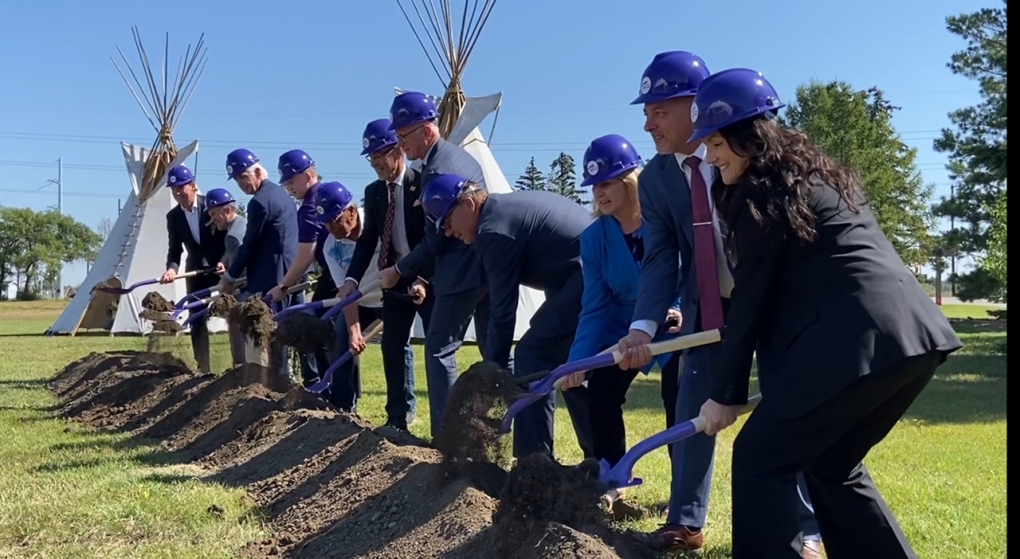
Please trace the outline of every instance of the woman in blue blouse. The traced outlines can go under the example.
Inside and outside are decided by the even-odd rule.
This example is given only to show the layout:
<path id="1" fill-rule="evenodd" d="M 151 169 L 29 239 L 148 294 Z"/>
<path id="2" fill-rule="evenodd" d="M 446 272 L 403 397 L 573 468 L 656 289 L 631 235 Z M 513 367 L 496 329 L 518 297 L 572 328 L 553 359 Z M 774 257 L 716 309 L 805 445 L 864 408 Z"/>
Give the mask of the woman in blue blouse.
<path id="1" fill-rule="evenodd" d="M 627 333 L 636 301 L 640 268 L 644 251 L 642 235 L 643 231 L 638 189 L 641 159 L 628 139 L 612 134 L 595 139 L 586 150 L 583 163 L 584 172 L 582 186 L 592 185 L 594 211 L 597 218 L 581 235 L 581 252 L 584 281 L 583 306 L 569 360 L 574 361 L 592 356 L 609 347 Z M 595 457 L 615 466 L 627 449 L 622 407 L 628 390 L 639 370 L 623 370 L 614 365 L 609 367 L 567 377 L 560 388 L 565 390 L 579 385 L 587 378 L 590 403 L 589 420 L 592 430 Z M 662 369 L 662 396 L 669 428 L 674 422 L 680 354 L 668 354 L 659 357 L 640 371 L 647 374 L 655 363 Z M 679 300 L 664 318 L 661 339 L 677 336 L 680 324 Z"/>

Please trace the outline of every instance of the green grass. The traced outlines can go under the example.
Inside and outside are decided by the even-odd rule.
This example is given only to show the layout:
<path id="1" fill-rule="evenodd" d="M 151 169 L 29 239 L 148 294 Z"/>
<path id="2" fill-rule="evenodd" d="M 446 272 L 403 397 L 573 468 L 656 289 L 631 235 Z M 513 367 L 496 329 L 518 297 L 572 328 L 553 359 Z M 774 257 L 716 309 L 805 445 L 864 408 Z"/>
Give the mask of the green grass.
<path id="1" fill-rule="evenodd" d="M 242 544 L 265 535 L 260 516 L 241 491 L 196 480 L 197 472 L 187 466 L 151 467 L 164 462 L 156 446 L 131 446 L 119 451 L 127 435 L 96 433 L 51 416 L 54 397 L 45 389 L 45 382 L 64 365 L 93 351 L 144 349 L 147 343 L 140 338 L 95 336 L 46 338 L 39 335 L 52 323 L 62 306 L 56 302 L 0 303 L 0 501 L 0 557 L 230 557 Z M 951 358 L 905 418 L 867 460 L 871 472 L 922 558 L 1006 557 L 1006 322 L 986 320 L 988 308 L 972 305 L 948 305 L 943 308 L 967 346 Z M 734 428 L 720 434 L 704 558 L 729 557 L 729 460 Z M 665 427 L 656 374 L 636 380 L 626 405 L 630 444 Z M 657 508 L 668 499 L 669 468 L 665 450 L 657 450 L 639 463 L 636 472 L 646 483 L 629 494 L 640 503 Z M 376 424 L 382 423 L 384 384 L 377 347 L 372 347 L 363 360 L 365 398 L 361 406 L 361 414 Z M 562 404 L 557 410 L 556 452 L 564 462 L 579 462 L 580 455 Z M 427 418 L 424 372 L 420 348 L 415 348 L 420 418 Z M 164 342 L 161 349 L 173 351 L 193 366 L 187 336 Z M 214 366 L 218 371 L 227 367 L 228 351 L 224 335 L 214 336 Z M 478 357 L 474 347 L 463 350 L 461 369 Z M 420 436 L 428 437 L 428 422 L 422 419 L 411 428 Z M 635 525 L 638 529 L 654 530 L 661 517 Z M 206 512 L 213 503 L 225 510 L 221 516 Z"/>

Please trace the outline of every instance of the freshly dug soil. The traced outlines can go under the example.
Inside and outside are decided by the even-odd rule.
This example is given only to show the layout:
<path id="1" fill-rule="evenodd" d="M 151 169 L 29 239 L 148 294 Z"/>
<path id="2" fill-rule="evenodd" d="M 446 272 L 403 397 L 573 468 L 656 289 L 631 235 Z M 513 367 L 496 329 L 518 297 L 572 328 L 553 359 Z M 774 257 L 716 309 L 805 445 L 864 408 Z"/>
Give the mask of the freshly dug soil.
<path id="1" fill-rule="evenodd" d="M 215 375 L 198 375 L 166 355 L 133 352 L 90 355 L 65 367 L 49 384 L 62 401 L 59 414 L 99 427 L 132 432 L 140 439 L 155 439 L 208 472 L 206 480 L 245 488 L 264 513 L 272 537 L 247 545 L 238 555 L 251 558 L 285 557 L 403 559 L 417 558 L 640 559 L 649 556 L 638 539 L 615 532 L 600 524 L 597 487 L 586 469 L 572 470 L 544 458 L 525 459 L 510 473 L 486 461 L 452 461 L 412 435 L 370 425 L 359 418 L 326 408 L 321 400 L 264 367 L 248 364 Z M 480 382 L 476 391 L 468 390 L 474 377 L 499 381 L 506 372 L 481 366 L 460 386 L 461 402 L 477 403 L 461 393 L 499 400 L 505 385 Z"/>
<path id="2" fill-rule="evenodd" d="M 233 294 L 222 294 L 212 299 L 209 304 L 208 309 L 208 316 L 213 317 L 217 317 L 227 319 L 231 317 L 231 311 L 238 306 L 238 302 L 236 298 Z"/>
<path id="3" fill-rule="evenodd" d="M 314 315 L 305 313 L 297 313 L 286 318 L 277 325 L 276 340 L 285 345 L 293 347 L 302 352 L 311 352 L 318 351 L 324 348 L 328 351 L 333 351 L 336 341 L 336 335 L 333 327 L 328 321 L 324 321 Z"/>
<path id="4" fill-rule="evenodd" d="M 159 293 L 154 291 L 150 291 L 143 298 L 141 302 L 143 308 L 154 311 L 173 311 L 174 307 L 173 303 L 165 298 Z"/>
<path id="5" fill-rule="evenodd" d="M 261 348 L 268 348 L 277 326 L 274 320 L 272 311 L 266 303 L 259 296 L 252 296 L 237 306 L 232 318 L 238 326 L 242 334 L 252 339 L 255 346 Z"/>
<path id="6" fill-rule="evenodd" d="M 432 442 L 450 462 L 489 462 L 505 466 L 510 464 L 510 452 L 509 437 L 503 437 L 499 432 L 502 417 L 508 405 L 520 391 L 508 370 L 502 369 L 492 362 L 478 362 L 460 375 L 451 389 L 439 431 Z"/>

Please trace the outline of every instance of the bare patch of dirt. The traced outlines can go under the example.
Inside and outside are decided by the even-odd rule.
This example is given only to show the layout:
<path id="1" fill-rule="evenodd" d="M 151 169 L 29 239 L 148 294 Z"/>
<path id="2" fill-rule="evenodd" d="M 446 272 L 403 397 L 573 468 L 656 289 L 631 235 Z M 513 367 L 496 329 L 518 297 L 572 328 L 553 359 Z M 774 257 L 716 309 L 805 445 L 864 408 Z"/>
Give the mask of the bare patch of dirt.
<path id="1" fill-rule="evenodd" d="M 238 306 L 238 302 L 236 298 L 233 294 L 223 294 L 215 297 L 210 301 L 208 308 L 208 316 L 213 317 L 217 317 L 226 319 L 231 318 L 231 311 Z"/>
<path id="2" fill-rule="evenodd" d="M 467 404 L 472 413 L 454 416 L 442 452 L 405 432 L 371 426 L 362 419 L 339 412 L 266 367 L 248 364 L 214 375 L 198 375 L 178 361 L 159 354 L 124 352 L 90 355 L 65 367 L 49 384 L 62 400 L 60 414 L 101 428 L 128 431 L 147 439 L 156 439 L 194 463 L 206 480 L 245 488 L 265 516 L 272 536 L 238 551 L 241 557 L 387 558 L 610 559 L 642 559 L 650 556 L 638 537 L 616 532 L 605 526 L 597 503 L 600 492 L 591 463 L 569 469 L 541 456 L 524 459 L 510 472 L 489 461 L 492 449 L 505 443 L 496 436 L 478 447 L 454 441 L 460 417 L 478 418 L 477 409 L 491 410 L 510 400 L 518 389 L 504 370 L 479 365 L 455 391 L 454 409 Z M 483 436 L 496 428 L 484 424 Z"/>

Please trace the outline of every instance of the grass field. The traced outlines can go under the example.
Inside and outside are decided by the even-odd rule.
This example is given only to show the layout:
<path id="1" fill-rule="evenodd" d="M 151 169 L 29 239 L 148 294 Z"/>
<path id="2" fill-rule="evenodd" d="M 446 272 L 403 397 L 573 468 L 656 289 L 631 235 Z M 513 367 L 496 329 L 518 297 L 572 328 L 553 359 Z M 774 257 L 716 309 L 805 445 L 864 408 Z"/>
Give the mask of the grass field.
<path id="1" fill-rule="evenodd" d="M 0 557 L 62 558 L 67 557 L 231 557 L 244 543 L 260 538 L 266 531 L 259 514 L 241 491 L 200 481 L 201 472 L 184 467 L 158 467 L 160 450 L 156 442 L 119 451 L 114 443 L 128 435 L 94 433 L 50 415 L 55 400 L 44 384 L 64 365 L 93 351 L 145 349 L 146 341 L 140 338 L 91 336 L 46 338 L 41 335 L 61 310 L 60 302 L 0 303 Z M 1006 323 L 987 320 L 986 308 L 974 305 L 943 306 L 967 347 L 953 356 L 901 423 L 867 460 L 870 470 L 922 558 L 1006 557 Z M 727 557 L 729 534 L 729 456 L 735 427 L 720 435 L 704 558 Z M 634 383 L 626 406 L 630 444 L 665 427 L 655 374 Z M 669 475 L 666 452 L 659 449 L 640 463 L 635 474 L 646 482 L 630 494 L 644 505 L 657 508 L 667 500 Z M 377 346 L 372 346 L 363 359 L 365 397 L 360 412 L 373 423 L 382 424 L 384 385 Z M 581 459 L 562 405 L 557 412 L 556 452 L 565 463 Z M 420 418 L 427 418 L 424 372 L 420 348 L 415 348 Z M 166 341 L 159 350 L 172 351 L 193 365 L 187 337 Z M 214 336 L 214 366 L 221 371 L 229 364 L 225 336 Z M 478 356 L 474 348 L 466 348 L 460 362 L 462 369 Z M 411 430 L 427 438 L 428 421 L 418 421 Z M 657 517 L 636 527 L 653 530 L 662 519 Z M 213 503 L 223 510 L 222 514 L 206 513 Z"/>

